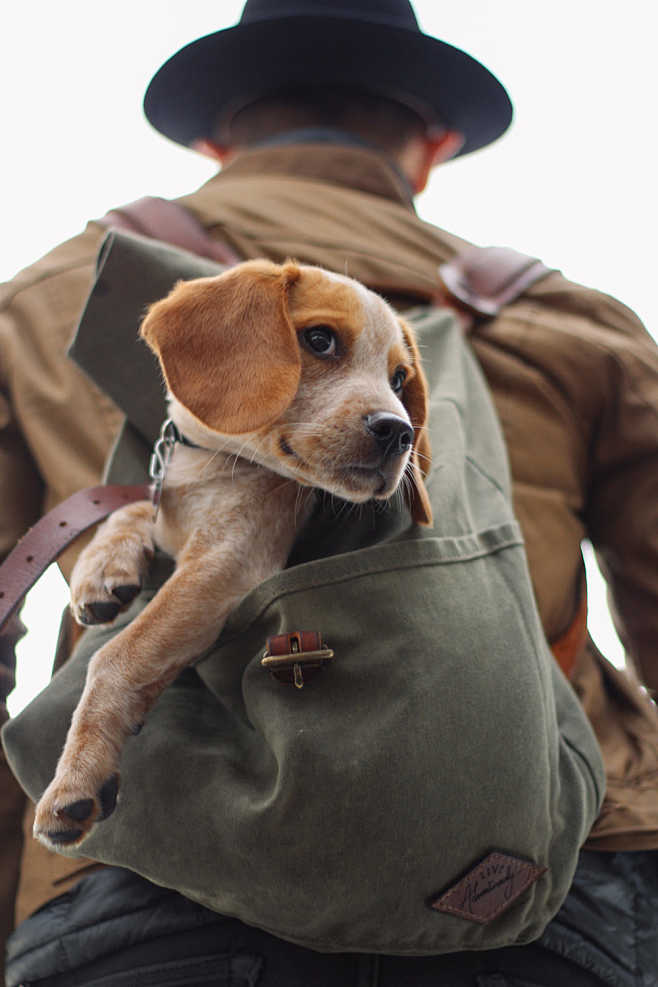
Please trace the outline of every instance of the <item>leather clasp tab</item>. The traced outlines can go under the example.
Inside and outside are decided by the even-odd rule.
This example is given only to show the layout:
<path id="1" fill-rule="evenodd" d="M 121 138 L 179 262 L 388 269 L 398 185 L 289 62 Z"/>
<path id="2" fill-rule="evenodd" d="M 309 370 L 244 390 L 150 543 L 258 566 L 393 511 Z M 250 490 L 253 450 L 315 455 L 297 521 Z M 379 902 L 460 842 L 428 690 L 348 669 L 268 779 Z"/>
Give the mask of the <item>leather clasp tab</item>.
<path id="1" fill-rule="evenodd" d="M 293 685 L 299 689 L 303 688 L 304 683 L 334 658 L 334 652 L 325 646 L 320 633 L 315 631 L 295 631 L 268 638 L 266 651 L 261 661 L 262 667 L 268 670 L 276 680 Z"/>

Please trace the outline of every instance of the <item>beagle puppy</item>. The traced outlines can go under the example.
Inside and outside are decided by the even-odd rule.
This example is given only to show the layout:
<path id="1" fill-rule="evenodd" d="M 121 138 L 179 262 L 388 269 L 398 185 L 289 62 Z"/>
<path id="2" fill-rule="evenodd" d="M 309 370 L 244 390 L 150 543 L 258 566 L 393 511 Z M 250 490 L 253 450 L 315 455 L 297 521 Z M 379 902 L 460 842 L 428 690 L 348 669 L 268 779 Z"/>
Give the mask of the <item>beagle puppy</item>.
<path id="1" fill-rule="evenodd" d="M 54 778 L 37 805 L 34 835 L 51 848 L 79 845 L 95 824 L 112 813 L 117 798 L 119 759 L 125 739 L 136 732 L 161 691 L 217 639 L 228 615 L 254 587 L 284 567 L 296 535 L 310 517 L 317 488 L 354 503 L 389 499 L 399 490 L 406 499 L 416 523 L 431 524 L 431 508 L 423 482 L 430 458 L 426 434 L 427 388 L 412 332 L 381 297 L 350 278 L 314 267 L 257 260 L 241 263 L 219 276 L 179 283 L 167 298 L 152 305 L 140 329 L 141 335 L 158 357 L 168 390 L 170 416 L 178 430 L 156 517 L 151 501 L 139 501 L 119 510 L 102 525 L 77 562 L 71 581 L 71 608 L 80 624 L 108 623 L 138 594 L 156 545 L 177 560 L 174 572 L 140 614 L 94 654 Z"/>

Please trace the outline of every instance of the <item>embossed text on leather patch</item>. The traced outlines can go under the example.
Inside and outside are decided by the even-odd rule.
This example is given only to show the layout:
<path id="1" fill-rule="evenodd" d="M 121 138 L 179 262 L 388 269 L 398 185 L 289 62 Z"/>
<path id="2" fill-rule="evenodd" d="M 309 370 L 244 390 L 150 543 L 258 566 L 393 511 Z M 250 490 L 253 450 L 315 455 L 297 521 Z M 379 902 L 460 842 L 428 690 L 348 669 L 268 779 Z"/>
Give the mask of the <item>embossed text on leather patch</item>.
<path id="1" fill-rule="evenodd" d="M 484 925 L 502 913 L 546 871 L 546 867 L 540 867 L 528 861 L 495 850 L 488 855 L 451 888 L 429 903 L 433 909 L 455 915 Z"/>

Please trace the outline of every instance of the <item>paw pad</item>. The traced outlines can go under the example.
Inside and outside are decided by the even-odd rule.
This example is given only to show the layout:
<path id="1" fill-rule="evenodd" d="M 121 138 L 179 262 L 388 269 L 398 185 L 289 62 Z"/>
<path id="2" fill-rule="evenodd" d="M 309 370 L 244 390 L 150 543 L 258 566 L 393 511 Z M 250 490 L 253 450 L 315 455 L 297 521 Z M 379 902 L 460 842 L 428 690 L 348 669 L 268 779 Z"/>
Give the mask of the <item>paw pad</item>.
<path id="1" fill-rule="evenodd" d="M 105 820 L 111 815 L 116 807 L 119 784 L 119 774 L 114 774 L 105 782 L 98 793 L 101 809 L 100 820 Z"/>
<path id="2" fill-rule="evenodd" d="M 124 606 L 132 602 L 139 593 L 141 589 L 140 585 L 130 584 L 132 585 L 124 585 L 115 587 L 112 591 L 113 594 Z"/>
<path id="3" fill-rule="evenodd" d="M 107 623 L 111 622 L 117 615 L 121 607 L 119 603 L 105 602 L 85 603 L 80 609 L 78 615 L 78 620 L 85 625 L 91 625 Z"/>
<path id="4" fill-rule="evenodd" d="M 85 821 L 91 815 L 94 808 L 94 800 L 90 798 L 75 802 L 56 812 L 58 817 L 66 816 L 76 821 L 81 822 Z"/>
<path id="5" fill-rule="evenodd" d="M 60 807 L 48 809 L 40 802 L 37 808 L 37 816 L 35 820 L 34 835 L 47 845 L 56 846 L 78 845 L 88 834 L 96 823 L 107 819 L 116 808 L 119 785 L 119 773 L 114 773 L 103 783 L 95 798 L 89 797 L 78 799 Z"/>
<path id="6" fill-rule="evenodd" d="M 75 830 L 66 830 L 50 831 L 46 833 L 47 838 L 50 843 L 60 845 L 75 844 L 83 835 L 83 829 L 77 829 Z"/>

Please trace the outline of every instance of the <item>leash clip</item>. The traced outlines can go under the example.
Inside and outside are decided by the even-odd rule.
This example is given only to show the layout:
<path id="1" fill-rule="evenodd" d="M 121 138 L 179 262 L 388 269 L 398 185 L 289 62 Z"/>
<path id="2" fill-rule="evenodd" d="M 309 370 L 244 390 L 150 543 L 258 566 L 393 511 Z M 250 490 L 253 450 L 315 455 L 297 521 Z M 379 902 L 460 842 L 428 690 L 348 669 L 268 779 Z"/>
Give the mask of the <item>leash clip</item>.
<path id="1" fill-rule="evenodd" d="M 159 437 L 154 444 L 149 465 L 149 476 L 152 481 L 151 498 L 154 510 L 153 521 L 157 519 L 167 471 L 176 443 L 181 441 L 179 430 L 171 418 L 164 421 L 161 428 Z"/>

